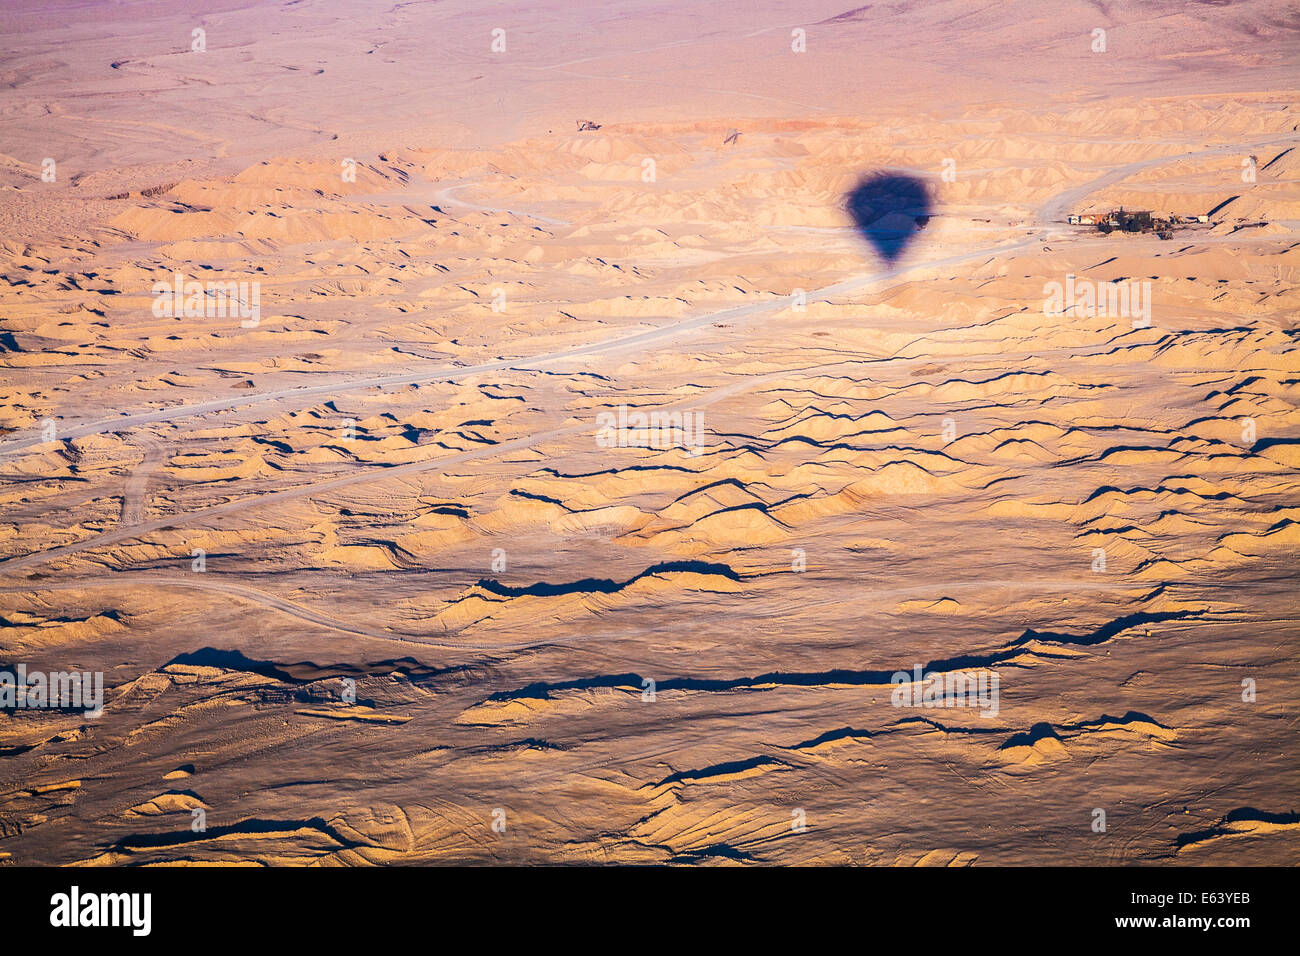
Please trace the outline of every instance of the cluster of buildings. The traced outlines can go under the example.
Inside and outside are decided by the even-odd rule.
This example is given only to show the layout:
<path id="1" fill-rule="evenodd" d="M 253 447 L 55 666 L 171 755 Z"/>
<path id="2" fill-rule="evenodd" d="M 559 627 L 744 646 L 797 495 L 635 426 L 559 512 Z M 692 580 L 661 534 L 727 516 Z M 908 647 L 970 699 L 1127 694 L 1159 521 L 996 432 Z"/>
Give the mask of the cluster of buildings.
<path id="1" fill-rule="evenodd" d="M 1134 233 L 1155 231 L 1161 238 L 1168 238 L 1175 227 L 1209 222 L 1208 215 L 1181 216 L 1172 214 L 1166 218 L 1155 217 L 1150 210 L 1139 210 L 1127 211 L 1122 208 L 1102 213 L 1075 215 L 1068 216 L 1068 224 L 1093 226 L 1103 233 L 1118 231 Z"/>

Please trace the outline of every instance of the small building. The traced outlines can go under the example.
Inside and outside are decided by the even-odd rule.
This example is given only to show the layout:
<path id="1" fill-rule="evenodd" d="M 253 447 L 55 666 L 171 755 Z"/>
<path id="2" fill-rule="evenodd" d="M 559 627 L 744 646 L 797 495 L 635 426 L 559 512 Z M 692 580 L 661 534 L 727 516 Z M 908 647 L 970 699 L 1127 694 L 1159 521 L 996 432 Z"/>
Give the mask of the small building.
<path id="1" fill-rule="evenodd" d="M 1154 228 L 1153 216 L 1150 210 L 1126 211 L 1121 207 L 1117 213 L 1112 213 L 1107 224 L 1127 232 L 1140 232 L 1149 231 Z"/>

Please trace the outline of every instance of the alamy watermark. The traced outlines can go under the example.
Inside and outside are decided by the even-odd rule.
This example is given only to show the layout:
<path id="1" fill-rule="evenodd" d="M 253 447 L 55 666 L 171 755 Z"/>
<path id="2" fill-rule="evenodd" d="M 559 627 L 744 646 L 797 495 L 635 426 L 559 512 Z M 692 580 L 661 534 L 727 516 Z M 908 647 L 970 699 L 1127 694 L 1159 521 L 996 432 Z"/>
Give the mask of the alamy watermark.
<path id="1" fill-rule="evenodd" d="M 155 297 L 152 314 L 159 318 L 222 318 L 239 316 L 242 328 L 256 328 L 260 323 L 260 281 L 221 280 L 204 282 L 193 280 L 186 281 L 180 272 L 176 272 L 171 283 L 161 280 L 153 284 L 152 292 Z"/>
<path id="2" fill-rule="evenodd" d="M 923 672 L 923 666 L 918 664 L 912 672 L 898 671 L 891 676 L 891 683 L 897 685 L 891 695 L 891 702 L 894 707 L 915 706 L 931 708 L 960 706 L 978 708 L 982 717 L 995 717 L 999 712 L 999 692 L 1000 678 L 997 672 L 989 670 L 940 672 Z"/>
<path id="3" fill-rule="evenodd" d="M 83 710 L 88 717 L 100 717 L 103 709 L 103 672 L 29 671 L 25 664 L 17 664 L 12 671 L 0 671 L 0 710 L 41 709 Z"/>
<path id="4" fill-rule="evenodd" d="M 625 405 L 619 405 L 617 412 L 609 411 L 598 413 L 596 421 L 597 426 L 596 443 L 601 448 L 626 447 L 646 447 L 660 450 L 679 447 L 694 453 L 703 447 L 704 435 L 704 413 L 697 411 L 646 411 L 631 410 Z"/>
<path id="5" fill-rule="evenodd" d="M 147 892 L 116 893 L 100 892 L 83 892 L 74 884 L 67 893 L 55 893 L 50 900 L 51 910 L 49 920 L 51 926 L 57 928 L 100 927 L 122 927 L 131 929 L 133 936 L 140 937 L 151 935 L 152 894 Z"/>
<path id="6" fill-rule="evenodd" d="M 1043 314 L 1051 319 L 1069 312 L 1085 317 L 1130 318 L 1134 328 L 1145 328 L 1151 325 L 1151 285 L 1150 281 L 1102 282 L 1079 278 L 1072 274 L 1066 274 L 1064 283 L 1051 281 L 1043 286 Z"/>

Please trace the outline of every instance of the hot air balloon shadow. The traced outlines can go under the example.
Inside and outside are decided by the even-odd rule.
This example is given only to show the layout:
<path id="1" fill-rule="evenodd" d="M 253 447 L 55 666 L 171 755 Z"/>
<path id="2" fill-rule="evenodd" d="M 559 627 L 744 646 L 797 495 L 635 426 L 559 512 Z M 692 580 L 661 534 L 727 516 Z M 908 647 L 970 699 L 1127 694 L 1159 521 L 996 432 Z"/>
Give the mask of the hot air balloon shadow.
<path id="1" fill-rule="evenodd" d="M 858 230 L 887 264 L 892 265 L 898 260 L 919 230 L 924 228 L 931 216 L 931 200 L 924 181 L 901 174 L 876 173 L 861 180 L 847 196 L 846 207 Z"/>

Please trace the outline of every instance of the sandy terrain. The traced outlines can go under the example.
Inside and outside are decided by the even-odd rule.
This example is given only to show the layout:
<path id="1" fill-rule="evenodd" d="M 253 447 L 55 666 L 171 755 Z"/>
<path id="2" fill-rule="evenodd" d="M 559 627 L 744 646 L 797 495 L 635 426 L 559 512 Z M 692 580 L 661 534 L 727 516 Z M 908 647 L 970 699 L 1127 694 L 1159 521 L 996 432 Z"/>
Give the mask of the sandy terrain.
<path id="1" fill-rule="evenodd" d="M 428 4 L 231 1 L 196 16 L 164 3 L 55 3 L 0 13 L 0 251 L 0 670 L 103 672 L 103 714 L 28 705 L 0 713 L 0 863 L 850 863 L 914 865 L 1300 863 L 1296 558 L 1300 545 L 1300 125 L 1295 79 L 1300 23 L 1288 2 L 760 4 Z M 1067 224 L 1120 206 L 1192 218 L 1167 239 Z M 899 671 L 996 680 L 994 699 L 929 701 Z M 860 213 L 872 175 L 921 191 L 926 207 Z M 648 442 L 635 421 L 651 413 L 680 416 Z"/>

